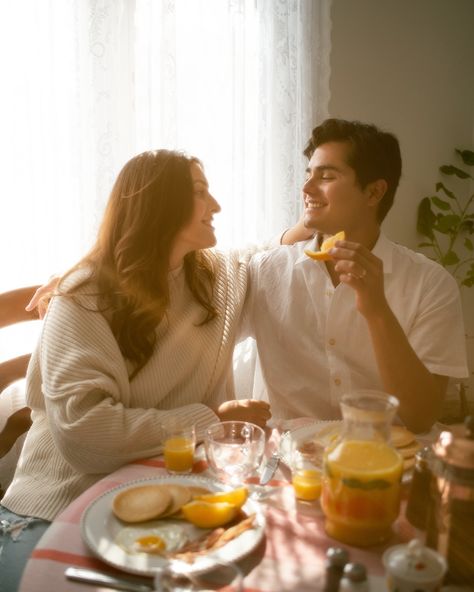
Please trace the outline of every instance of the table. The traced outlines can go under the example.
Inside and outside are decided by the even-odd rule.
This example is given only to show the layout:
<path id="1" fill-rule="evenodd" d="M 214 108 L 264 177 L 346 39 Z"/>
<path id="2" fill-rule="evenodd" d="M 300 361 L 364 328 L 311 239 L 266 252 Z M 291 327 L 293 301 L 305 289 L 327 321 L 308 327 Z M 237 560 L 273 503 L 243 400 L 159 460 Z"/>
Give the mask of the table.
<path id="1" fill-rule="evenodd" d="M 270 484 L 274 489 L 274 494 L 265 499 L 262 503 L 267 522 L 265 537 L 259 546 L 239 564 L 245 573 L 244 588 L 246 592 L 313 592 L 321 589 L 323 569 L 327 547 L 342 545 L 326 535 L 323 527 L 324 519 L 318 502 L 300 502 L 295 500 L 287 468 L 281 464 Z M 63 573 L 68 566 L 87 567 L 111 573 L 124 575 L 93 556 L 80 538 L 80 519 L 83 511 L 96 497 L 118 485 L 128 481 L 166 474 L 162 457 L 132 462 L 99 481 L 68 506 L 55 520 L 40 540 L 27 564 L 20 587 L 20 592 L 43 592 L 50 589 L 59 592 L 88 592 L 105 589 L 66 580 Z M 404 518 L 404 504 L 394 527 L 394 534 L 387 544 L 365 550 L 347 546 L 351 561 L 364 563 L 369 573 L 371 592 L 386 592 L 381 556 L 387 547 L 410 540 L 417 533 Z M 198 460 L 193 469 L 193 473 L 211 476 L 204 460 Z M 274 447 L 278 436 L 274 431 L 269 441 L 267 453 Z"/>

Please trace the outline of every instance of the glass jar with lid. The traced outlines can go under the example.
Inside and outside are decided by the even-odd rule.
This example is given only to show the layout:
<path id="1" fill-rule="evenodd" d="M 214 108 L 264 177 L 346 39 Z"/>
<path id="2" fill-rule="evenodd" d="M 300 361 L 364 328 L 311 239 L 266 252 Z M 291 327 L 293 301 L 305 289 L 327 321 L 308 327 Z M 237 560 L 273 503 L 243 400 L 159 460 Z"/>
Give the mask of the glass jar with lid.
<path id="1" fill-rule="evenodd" d="M 459 584 L 472 584 L 474 580 L 474 554 L 473 550 L 474 532 L 474 416 L 468 416 L 463 425 L 452 426 L 449 431 L 442 431 L 434 447 L 433 474 L 431 495 L 433 507 L 429 513 L 426 540 L 427 545 L 433 548 L 446 558 L 448 563 L 448 582 Z"/>

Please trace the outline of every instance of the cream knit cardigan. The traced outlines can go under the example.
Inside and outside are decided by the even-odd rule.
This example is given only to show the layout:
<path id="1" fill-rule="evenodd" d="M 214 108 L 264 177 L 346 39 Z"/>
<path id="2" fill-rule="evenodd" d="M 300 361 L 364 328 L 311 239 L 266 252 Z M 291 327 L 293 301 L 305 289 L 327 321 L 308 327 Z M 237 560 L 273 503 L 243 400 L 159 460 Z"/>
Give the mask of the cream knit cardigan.
<path id="1" fill-rule="evenodd" d="M 170 307 L 166 317 L 157 330 L 157 345 L 151 359 L 130 383 L 128 376 L 130 369 L 122 354 L 105 318 L 101 313 L 86 310 L 66 297 L 54 298 L 49 308 L 40 340 L 29 365 L 27 381 L 27 403 L 32 409 L 33 424 L 28 433 L 14 479 L 1 503 L 13 512 L 51 520 L 73 500 L 99 479 L 131 461 L 160 454 L 162 450 L 161 422 L 171 415 L 193 420 L 199 432 L 218 419 L 213 411 L 222 401 L 233 397 L 232 366 L 231 362 L 236 330 L 247 288 L 247 265 L 250 253 L 232 252 L 228 254 L 216 253 L 218 260 L 214 298 L 219 317 L 202 326 L 197 326 L 204 314 L 202 307 L 194 300 L 185 283 L 183 269 L 170 273 Z M 95 307 L 95 298 L 86 296 L 89 309 Z"/>

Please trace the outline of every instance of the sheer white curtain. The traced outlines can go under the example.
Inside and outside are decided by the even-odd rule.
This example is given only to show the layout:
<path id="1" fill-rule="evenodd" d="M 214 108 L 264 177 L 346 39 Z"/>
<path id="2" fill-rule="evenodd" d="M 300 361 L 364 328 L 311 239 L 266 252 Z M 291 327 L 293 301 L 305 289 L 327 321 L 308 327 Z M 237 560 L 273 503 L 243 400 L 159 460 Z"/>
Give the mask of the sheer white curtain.
<path id="1" fill-rule="evenodd" d="M 3 78 L 0 99 L 0 155 L 2 166 L 0 231 L 1 274 L 0 290 L 34 282 L 41 282 L 53 272 L 63 271 L 83 254 L 92 241 L 115 175 L 128 158 L 143 149 L 165 147 L 183 149 L 203 159 L 213 192 L 223 207 L 216 226 L 220 246 L 240 245 L 273 235 L 295 221 L 300 211 L 299 191 L 305 166 L 300 152 L 316 119 L 326 116 L 328 93 L 330 0 L 14 0 L 0 0 L 0 59 Z"/>
<path id="2" fill-rule="evenodd" d="M 219 246 L 226 247 L 253 242 L 272 236 L 294 222 L 300 213 L 299 190 L 306 166 L 300 153 L 315 122 L 326 115 L 328 101 L 330 0 L 0 0 L 0 71 L 2 75 L 0 99 L 0 291 L 43 281 L 51 274 L 64 271 L 84 254 L 92 242 L 113 181 L 123 163 L 141 150 L 162 147 L 183 149 L 203 159 L 212 189 L 223 209 L 216 222 Z M 238 395 L 248 396 L 253 390 L 254 348 L 249 340 L 238 349 L 235 359 Z M 30 350 L 36 337 L 29 333 L 30 323 L 1 335 L 0 360 Z M 23 390 L 14 384 L 1 398 L 2 406 L 23 407 Z M 18 454 L 19 449 L 13 450 L 0 469 L 13 470 Z M 0 408 L 0 429 L 4 421 Z"/>

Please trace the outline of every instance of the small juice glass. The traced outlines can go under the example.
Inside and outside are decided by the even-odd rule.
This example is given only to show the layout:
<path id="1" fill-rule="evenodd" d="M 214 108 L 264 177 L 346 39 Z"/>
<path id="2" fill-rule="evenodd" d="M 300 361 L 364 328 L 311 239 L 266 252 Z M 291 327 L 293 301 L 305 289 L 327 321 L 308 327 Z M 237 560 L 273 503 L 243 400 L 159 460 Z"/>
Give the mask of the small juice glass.
<path id="1" fill-rule="evenodd" d="M 162 425 L 164 446 L 164 455 L 165 467 L 169 473 L 190 473 L 193 467 L 196 438 L 194 425 L 183 425 L 182 421 L 173 418 Z"/>
<path id="2" fill-rule="evenodd" d="M 292 483 L 294 491 L 295 497 L 300 500 L 307 501 L 313 501 L 319 499 L 321 492 L 321 479 L 322 473 L 307 456 L 298 450 L 297 443 L 293 443 L 291 457 Z"/>

